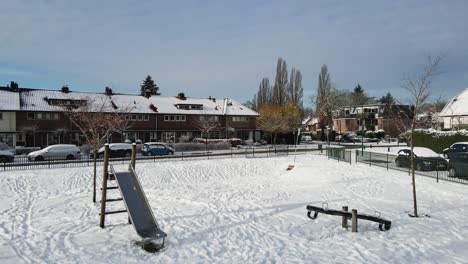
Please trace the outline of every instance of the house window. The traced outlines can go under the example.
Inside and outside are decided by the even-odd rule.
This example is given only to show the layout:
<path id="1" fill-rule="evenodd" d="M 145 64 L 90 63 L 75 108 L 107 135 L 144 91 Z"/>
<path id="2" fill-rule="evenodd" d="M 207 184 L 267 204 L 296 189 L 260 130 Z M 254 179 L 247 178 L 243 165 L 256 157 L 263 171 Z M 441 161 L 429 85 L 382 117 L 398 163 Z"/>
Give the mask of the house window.
<path id="1" fill-rule="evenodd" d="M 249 121 L 249 117 L 241 116 L 233 116 L 232 118 L 231 116 L 231 121 L 236 122 L 245 122 Z"/>
<path id="2" fill-rule="evenodd" d="M 144 120 L 147 121 L 149 120 L 149 115 L 147 114 L 145 115 L 144 116 Z"/>
<path id="3" fill-rule="evenodd" d="M 164 121 L 175 122 L 185 122 L 186 120 L 186 116 L 184 115 L 165 115 L 164 117 Z"/>
<path id="4" fill-rule="evenodd" d="M 345 123 L 348 127 L 350 124 L 350 119 L 345 119 Z"/>

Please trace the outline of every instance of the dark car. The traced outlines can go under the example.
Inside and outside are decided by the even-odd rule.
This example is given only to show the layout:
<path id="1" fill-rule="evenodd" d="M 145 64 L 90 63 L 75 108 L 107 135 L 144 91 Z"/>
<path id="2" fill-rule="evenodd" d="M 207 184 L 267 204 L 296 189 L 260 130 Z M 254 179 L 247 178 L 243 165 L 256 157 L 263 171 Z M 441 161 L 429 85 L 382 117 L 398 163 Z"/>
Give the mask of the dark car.
<path id="1" fill-rule="evenodd" d="M 450 159 L 455 155 L 453 154 L 464 152 L 468 152 L 468 142 L 460 142 L 452 144 L 449 148 L 444 149 L 443 152 L 444 158 L 449 159 Z"/>
<path id="2" fill-rule="evenodd" d="M 14 154 L 12 152 L 5 150 L 0 150 L 0 163 L 14 162 Z"/>
<path id="3" fill-rule="evenodd" d="M 450 159 L 448 166 L 449 177 L 468 177 L 468 152 L 463 152 L 465 153 L 457 153 L 453 155 L 452 159 Z"/>
<path id="4" fill-rule="evenodd" d="M 124 157 L 129 157 L 131 156 L 132 148 L 132 144 L 124 143 L 111 143 L 113 144 L 109 144 L 109 158 Z M 98 158 L 103 158 L 104 156 L 104 147 L 102 147 L 98 150 L 97 154 Z M 93 153 L 91 153 L 89 158 L 93 158 Z"/>
<path id="5" fill-rule="evenodd" d="M 431 150 L 427 148 L 415 147 L 413 152 L 415 165 L 415 169 L 419 171 L 428 171 L 443 170 L 447 170 L 448 166 L 448 162 L 438 154 Z M 410 167 L 410 149 L 404 149 L 398 150 L 398 155 L 396 159 L 395 158 L 395 163 L 397 167 Z"/>
<path id="6" fill-rule="evenodd" d="M 171 147 L 167 145 L 160 143 L 145 143 L 142 148 L 141 151 L 144 156 L 153 155 L 151 156 L 158 155 L 173 155 L 175 151 L 174 148 Z"/>

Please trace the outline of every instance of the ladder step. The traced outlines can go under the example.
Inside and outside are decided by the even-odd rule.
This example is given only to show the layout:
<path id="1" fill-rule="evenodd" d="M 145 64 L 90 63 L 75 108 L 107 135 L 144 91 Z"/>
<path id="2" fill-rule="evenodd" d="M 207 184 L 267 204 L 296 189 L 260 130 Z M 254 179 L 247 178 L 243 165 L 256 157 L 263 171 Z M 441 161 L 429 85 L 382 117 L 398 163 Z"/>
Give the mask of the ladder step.
<path id="1" fill-rule="evenodd" d="M 107 199 L 104 201 L 109 202 L 121 201 L 124 199 L 122 198 L 115 198 L 113 199 Z"/>
<path id="2" fill-rule="evenodd" d="M 118 186 L 110 186 L 112 187 L 108 187 L 105 189 L 109 190 L 114 189 L 118 189 Z M 102 190 L 102 187 L 99 189 Z"/>
<path id="3" fill-rule="evenodd" d="M 126 210 L 120 210 L 116 211 L 111 211 L 105 212 L 105 215 L 111 214 L 124 213 L 128 211 Z M 100 213 L 99 215 L 101 215 Z"/>

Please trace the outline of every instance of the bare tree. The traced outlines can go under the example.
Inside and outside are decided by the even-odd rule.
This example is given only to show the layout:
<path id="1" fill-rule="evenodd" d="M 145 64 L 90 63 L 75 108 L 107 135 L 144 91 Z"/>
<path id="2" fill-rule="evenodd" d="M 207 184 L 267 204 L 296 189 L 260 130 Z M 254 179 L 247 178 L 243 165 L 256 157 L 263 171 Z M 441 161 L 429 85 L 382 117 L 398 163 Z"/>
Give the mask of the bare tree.
<path id="1" fill-rule="evenodd" d="M 206 143 L 207 145 L 210 132 L 223 129 L 221 127 L 217 116 L 197 116 L 199 117 L 194 117 L 194 125 L 201 133 L 201 137 L 205 139 L 205 145 Z"/>
<path id="2" fill-rule="evenodd" d="M 97 100 L 89 98 L 85 98 L 78 100 L 75 104 L 63 106 L 65 110 L 64 114 L 68 117 L 71 121 L 80 131 L 85 139 L 86 143 L 92 147 L 93 159 L 93 164 L 94 168 L 93 173 L 93 202 L 96 202 L 96 197 L 97 151 L 107 140 L 112 131 L 115 131 L 117 127 L 121 126 L 122 120 L 128 120 L 128 116 L 132 108 L 127 108 L 115 109 L 107 97 L 105 99 Z"/>
<path id="3" fill-rule="evenodd" d="M 38 129 L 39 128 L 37 124 L 31 124 L 33 125 L 23 127 L 21 128 L 21 132 L 25 137 L 29 135 L 32 135 L 33 139 L 33 144 L 35 148 L 36 144 L 36 139 L 35 134 Z"/>
<path id="4" fill-rule="evenodd" d="M 276 145 L 276 138 L 277 134 L 287 132 L 289 125 L 289 120 L 283 116 L 281 107 L 276 105 L 268 105 L 261 108 L 260 111 L 262 114 L 257 119 L 257 127 L 266 132 L 271 134 L 271 143 Z"/>
<path id="5" fill-rule="evenodd" d="M 287 94 L 287 100 L 302 109 L 303 105 L 303 100 L 302 102 L 303 97 L 302 76 L 301 72 L 295 68 L 293 67 L 291 71 L 290 80 L 288 85 Z"/>
<path id="6" fill-rule="evenodd" d="M 256 104 L 257 108 L 260 108 L 262 106 L 269 104 L 271 101 L 271 87 L 268 78 L 263 78 L 259 86 L 259 90 L 258 90 L 256 99 L 257 103 Z"/>
<path id="7" fill-rule="evenodd" d="M 407 131 L 406 135 L 410 149 L 410 164 L 412 181 L 413 197 L 413 214 L 410 216 L 418 217 L 417 198 L 415 175 L 415 164 L 413 152 L 414 150 L 414 143 L 413 136 L 418 124 L 418 114 L 421 113 L 422 107 L 431 95 L 431 87 L 434 77 L 438 75 L 439 73 L 442 57 L 434 57 L 428 56 L 427 64 L 423 67 L 422 72 L 418 75 L 412 78 L 408 78 L 404 80 L 403 87 L 407 92 L 413 106 L 411 116 L 409 116 L 407 122 L 400 122 L 400 126 Z"/>
<path id="8" fill-rule="evenodd" d="M 286 61 L 281 58 L 279 58 L 277 63 L 276 74 L 275 83 L 273 87 L 272 92 L 271 100 L 273 104 L 282 105 L 286 102 L 286 93 L 288 82 L 288 77 L 287 66 Z"/>
<path id="9" fill-rule="evenodd" d="M 324 127 L 327 125 L 331 125 L 333 118 L 333 112 L 336 108 L 337 98 L 334 86 L 332 84 L 328 71 L 328 67 L 324 64 L 321 69 L 319 76 L 317 91 L 316 102 L 316 112 L 318 116 L 319 121 L 319 125 L 322 131 L 321 135 L 322 137 L 322 142 L 324 139 Z"/>

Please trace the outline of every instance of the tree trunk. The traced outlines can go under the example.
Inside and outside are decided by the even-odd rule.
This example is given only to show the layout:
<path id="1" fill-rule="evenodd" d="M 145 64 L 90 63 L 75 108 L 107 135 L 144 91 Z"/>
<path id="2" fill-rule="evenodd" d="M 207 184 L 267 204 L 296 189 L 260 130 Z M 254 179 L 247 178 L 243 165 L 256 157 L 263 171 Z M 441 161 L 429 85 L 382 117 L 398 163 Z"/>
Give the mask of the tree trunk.
<path id="1" fill-rule="evenodd" d="M 93 148 L 93 168 L 93 200 L 94 204 L 96 201 L 96 183 L 97 165 L 97 149 L 95 148 Z"/>
<path id="2" fill-rule="evenodd" d="M 413 155 L 414 145 L 413 141 L 414 129 L 414 121 L 411 127 L 410 144 L 410 150 L 411 154 L 410 159 L 411 171 L 412 177 L 413 197 L 414 216 L 418 218 L 417 204 L 416 187 L 415 178 L 414 153 Z"/>

